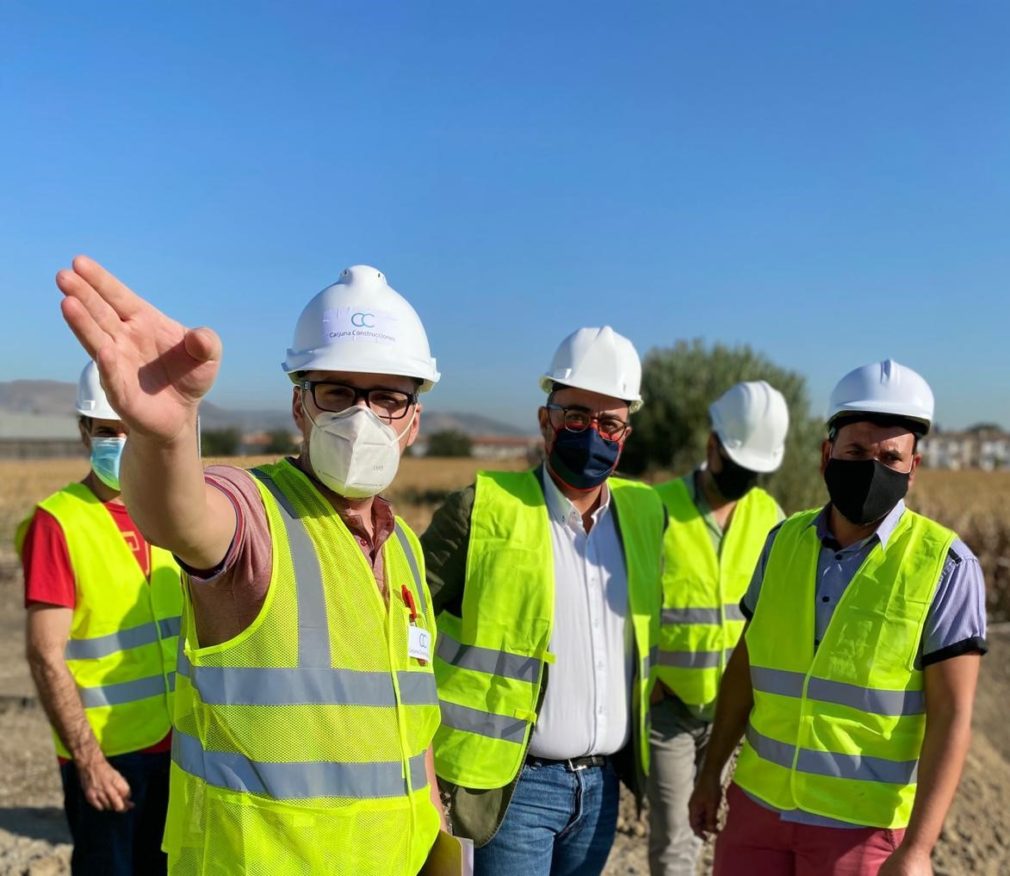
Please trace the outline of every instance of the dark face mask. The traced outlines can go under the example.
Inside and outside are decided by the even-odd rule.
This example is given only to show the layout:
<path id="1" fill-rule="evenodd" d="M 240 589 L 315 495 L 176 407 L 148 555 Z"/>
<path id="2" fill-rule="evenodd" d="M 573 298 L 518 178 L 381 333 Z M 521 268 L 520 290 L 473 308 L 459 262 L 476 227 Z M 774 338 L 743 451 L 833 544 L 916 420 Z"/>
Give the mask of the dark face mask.
<path id="1" fill-rule="evenodd" d="M 574 432 L 564 429 L 555 430 L 553 443 L 548 456 L 548 466 L 563 482 L 576 489 L 591 489 L 603 483 L 615 469 L 621 452 L 621 442 L 604 439 L 594 428 L 588 428 L 581 432 Z"/>
<path id="2" fill-rule="evenodd" d="M 742 498 L 757 483 L 758 473 L 743 467 L 729 459 L 724 453 L 720 453 L 722 467 L 720 473 L 710 470 L 717 489 L 723 498 L 732 501 Z"/>
<path id="3" fill-rule="evenodd" d="M 910 473 L 898 472 L 876 460 L 841 460 L 831 457 L 826 465 L 824 477 L 831 501 L 840 513 L 853 524 L 866 525 L 880 520 L 907 494 Z"/>

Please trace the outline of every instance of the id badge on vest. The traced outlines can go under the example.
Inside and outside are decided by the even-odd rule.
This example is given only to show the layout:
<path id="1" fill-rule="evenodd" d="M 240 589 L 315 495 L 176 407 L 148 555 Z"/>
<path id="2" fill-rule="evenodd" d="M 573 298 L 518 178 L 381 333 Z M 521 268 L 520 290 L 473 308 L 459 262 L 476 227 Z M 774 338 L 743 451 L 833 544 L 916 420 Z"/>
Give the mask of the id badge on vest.
<path id="1" fill-rule="evenodd" d="M 401 592 L 404 603 L 409 610 L 409 622 L 407 644 L 408 657 L 419 660 L 425 666 L 431 657 L 431 634 L 423 628 L 417 625 L 418 612 L 411 592 L 405 584 Z"/>

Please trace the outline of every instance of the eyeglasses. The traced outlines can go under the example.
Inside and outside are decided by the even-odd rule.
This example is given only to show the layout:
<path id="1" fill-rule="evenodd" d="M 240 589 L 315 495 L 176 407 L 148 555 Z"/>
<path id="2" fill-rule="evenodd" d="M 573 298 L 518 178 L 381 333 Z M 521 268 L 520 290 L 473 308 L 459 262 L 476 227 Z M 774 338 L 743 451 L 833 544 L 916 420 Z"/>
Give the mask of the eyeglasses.
<path id="1" fill-rule="evenodd" d="M 622 439 L 631 425 L 619 417 L 610 414 L 594 415 L 589 409 L 581 407 L 565 407 L 554 404 L 547 404 L 546 408 L 551 411 L 559 411 L 563 414 L 564 427 L 567 431 L 576 432 L 583 432 L 595 422 L 597 431 L 603 438 L 614 441 L 618 441 Z"/>
<path id="2" fill-rule="evenodd" d="M 364 399 L 368 408 L 381 418 L 390 421 L 402 419 L 417 402 L 418 398 L 417 394 L 379 387 L 359 388 L 335 382 L 302 380 L 299 385 L 306 392 L 310 394 L 316 407 L 323 412 L 342 413 L 357 404 L 359 399 Z"/>

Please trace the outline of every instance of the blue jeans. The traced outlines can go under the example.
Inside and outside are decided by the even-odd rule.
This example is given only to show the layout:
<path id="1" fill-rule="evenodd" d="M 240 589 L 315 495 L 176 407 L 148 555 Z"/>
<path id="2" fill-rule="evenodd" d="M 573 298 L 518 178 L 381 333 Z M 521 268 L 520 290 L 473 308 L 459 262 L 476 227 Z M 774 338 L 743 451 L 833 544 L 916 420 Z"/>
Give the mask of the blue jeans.
<path id="1" fill-rule="evenodd" d="M 619 782 L 611 764 L 573 771 L 561 764 L 527 764 L 523 768 L 503 822 L 495 836 L 485 845 L 475 850 L 475 876 L 591 876 L 602 872 L 615 836 L 619 799 Z"/>
<path id="2" fill-rule="evenodd" d="M 164 874 L 166 870 L 166 855 L 160 850 L 167 809 L 170 753 L 132 753 L 109 757 L 108 761 L 123 777 L 130 787 L 134 808 L 124 813 L 96 810 L 84 797 L 75 765 L 71 762 L 61 765 L 65 811 L 74 844 L 71 861 L 73 876 L 129 876 L 133 874 Z"/>

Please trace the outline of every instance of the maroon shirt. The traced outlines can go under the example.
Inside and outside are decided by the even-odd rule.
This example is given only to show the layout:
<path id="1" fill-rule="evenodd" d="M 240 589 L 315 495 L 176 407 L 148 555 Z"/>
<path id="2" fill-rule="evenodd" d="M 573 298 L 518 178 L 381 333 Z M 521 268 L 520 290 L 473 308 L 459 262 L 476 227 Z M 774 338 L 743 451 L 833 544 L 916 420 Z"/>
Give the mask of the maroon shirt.
<path id="1" fill-rule="evenodd" d="M 260 612 L 268 590 L 272 569 L 272 546 L 266 510 L 252 475 L 248 471 L 232 466 L 210 466 L 205 473 L 206 482 L 219 490 L 232 502 L 236 517 L 236 531 L 226 556 L 216 568 L 209 570 L 194 570 L 182 564 L 192 583 L 189 589 L 195 612 L 199 648 L 229 641 L 251 625 Z M 367 532 L 361 516 L 349 507 L 335 507 L 335 511 L 357 541 L 370 565 L 381 593 L 387 597 L 381 548 L 394 530 L 395 520 L 390 502 L 376 496 L 372 503 L 372 535 Z"/>

